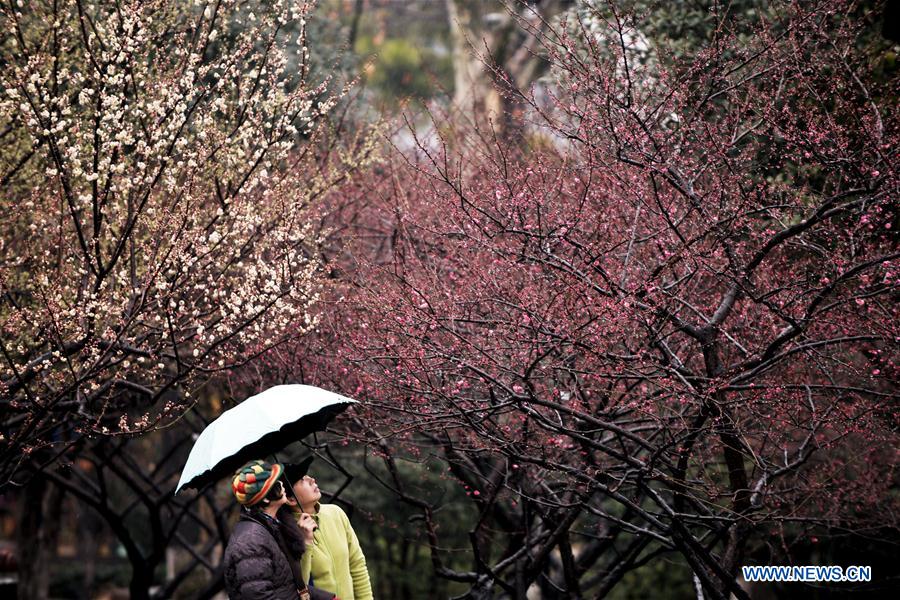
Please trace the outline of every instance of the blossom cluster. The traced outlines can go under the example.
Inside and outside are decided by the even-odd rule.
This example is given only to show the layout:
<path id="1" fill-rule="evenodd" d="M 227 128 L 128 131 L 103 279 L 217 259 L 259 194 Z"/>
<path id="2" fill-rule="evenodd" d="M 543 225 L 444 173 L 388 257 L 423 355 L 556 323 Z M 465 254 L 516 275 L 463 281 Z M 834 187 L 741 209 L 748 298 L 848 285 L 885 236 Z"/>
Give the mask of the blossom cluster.
<path id="1" fill-rule="evenodd" d="M 0 79 L 0 120 L 5 138 L 0 274 L 2 350 L 0 391 L 6 410 L 4 463 L 23 448 L 78 435 L 142 431 L 178 414 L 191 403 L 190 390 L 216 372 L 242 364 L 264 349 L 316 326 L 310 310 L 319 298 L 317 234 L 309 207 L 355 160 L 322 162 L 316 150 L 318 126 L 342 95 L 327 81 L 310 84 L 306 21 L 312 3 L 283 0 L 255 2 L 201 1 L 186 2 L 33 2 L 4 5 L 0 12 L 4 71 Z M 179 389 L 176 407 L 153 408 Z"/>

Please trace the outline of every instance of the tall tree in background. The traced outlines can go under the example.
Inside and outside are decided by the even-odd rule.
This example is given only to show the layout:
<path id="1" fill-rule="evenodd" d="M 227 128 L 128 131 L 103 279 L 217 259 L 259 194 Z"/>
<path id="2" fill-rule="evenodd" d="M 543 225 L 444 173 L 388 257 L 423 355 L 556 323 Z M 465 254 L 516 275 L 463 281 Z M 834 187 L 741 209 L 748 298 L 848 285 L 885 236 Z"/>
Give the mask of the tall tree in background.
<path id="1" fill-rule="evenodd" d="M 516 109 L 516 94 L 510 92 L 527 89 L 542 74 L 547 65 L 542 52 L 540 39 L 555 17 L 574 4 L 573 0 L 541 0 L 530 2 L 506 2 L 502 0 L 446 0 L 453 47 L 453 60 L 455 81 L 454 102 L 464 112 L 471 112 L 473 119 L 487 118 L 493 121 L 497 129 L 509 129 Z"/>
<path id="2" fill-rule="evenodd" d="M 637 18 L 610 5 L 583 13 L 540 35 L 555 83 L 548 100 L 520 94 L 550 133 L 543 148 L 527 153 L 478 128 L 458 133 L 377 168 L 370 183 L 342 191 L 360 199 L 349 222 L 360 227 L 339 257 L 349 284 L 321 326 L 338 342 L 317 354 L 325 368 L 314 371 L 305 359 L 304 372 L 371 402 L 360 432 L 389 466 L 385 484 L 420 514 L 437 575 L 469 585 L 471 598 L 522 597 L 533 584 L 548 598 L 604 597 L 632 570 L 675 556 L 685 566 L 700 598 L 748 597 L 736 582 L 742 563 L 783 561 L 786 547 L 875 526 L 886 543 L 898 539 L 895 466 L 898 360 L 897 144 L 900 127 L 892 84 L 877 75 L 874 49 L 858 42 L 877 21 L 878 8 L 843 0 L 777 6 L 776 18 L 754 23 L 749 39 L 743 22 L 722 18 L 707 45 L 669 67 L 634 63 L 627 41 Z M 396 463 L 440 455 L 480 512 L 469 528 L 471 568 L 452 568 L 442 542 L 439 495 L 402 475 Z"/>
<path id="3" fill-rule="evenodd" d="M 301 144 L 334 102 L 324 83 L 311 87 L 306 80 L 308 57 L 303 26 L 289 39 L 279 34 L 290 21 L 302 23 L 310 3 L 279 1 L 273 3 L 203 2 L 35 2 L 3 5 L 3 97 L 0 113 L 6 150 L 3 157 L 3 235 L 0 244 L 0 283 L 2 287 L 0 359 L 0 470 L 4 484 L 20 462 L 38 449 L 62 446 L 80 436 L 140 432 L 176 417 L 193 402 L 184 386 L 245 362 L 261 351 L 310 326 L 308 307 L 317 299 L 316 262 L 310 259 L 306 211 L 311 200 L 342 174 L 343 165 L 322 165 L 312 144 Z"/>

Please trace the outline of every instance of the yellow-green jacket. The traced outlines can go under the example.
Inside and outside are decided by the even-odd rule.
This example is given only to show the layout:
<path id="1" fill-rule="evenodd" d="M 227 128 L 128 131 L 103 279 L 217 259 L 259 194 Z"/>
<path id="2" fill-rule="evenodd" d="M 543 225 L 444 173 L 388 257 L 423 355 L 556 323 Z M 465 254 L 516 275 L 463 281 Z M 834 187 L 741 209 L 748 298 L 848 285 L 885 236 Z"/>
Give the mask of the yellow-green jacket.
<path id="1" fill-rule="evenodd" d="M 309 544 L 301 560 L 301 570 L 304 581 L 309 582 L 311 576 L 315 587 L 335 593 L 341 600 L 372 600 L 373 596 L 365 559 L 355 533 L 344 511 L 337 505 L 317 504 L 317 513 L 312 515 L 318 525 L 313 544 Z"/>

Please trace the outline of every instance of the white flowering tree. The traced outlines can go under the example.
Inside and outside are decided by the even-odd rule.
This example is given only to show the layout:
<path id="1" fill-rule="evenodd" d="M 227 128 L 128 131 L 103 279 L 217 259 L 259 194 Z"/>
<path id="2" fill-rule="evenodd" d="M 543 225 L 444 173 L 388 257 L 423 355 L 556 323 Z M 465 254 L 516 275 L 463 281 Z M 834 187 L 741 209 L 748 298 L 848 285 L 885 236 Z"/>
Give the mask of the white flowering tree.
<path id="1" fill-rule="evenodd" d="M 13 0 L 0 7 L 2 172 L 0 266 L 0 486 L 5 485 L 27 457 L 48 462 L 83 437 L 141 433 L 175 420 L 192 404 L 191 390 L 219 371 L 235 368 L 288 337 L 315 326 L 308 313 L 318 289 L 309 214 L 310 202 L 344 174 L 353 160 L 324 160 L 306 140 L 316 136 L 316 124 L 337 101 L 326 82 L 309 84 L 305 24 L 311 3 L 290 1 L 184 0 L 137 1 Z"/>

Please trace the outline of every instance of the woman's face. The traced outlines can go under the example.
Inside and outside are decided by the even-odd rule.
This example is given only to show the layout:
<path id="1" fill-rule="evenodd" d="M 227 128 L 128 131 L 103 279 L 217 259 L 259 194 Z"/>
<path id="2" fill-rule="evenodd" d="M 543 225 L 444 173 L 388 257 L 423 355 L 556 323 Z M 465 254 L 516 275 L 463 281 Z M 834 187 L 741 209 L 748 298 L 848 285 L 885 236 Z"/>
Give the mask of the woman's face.
<path id="1" fill-rule="evenodd" d="M 309 506 L 314 504 L 320 500 L 321 496 L 321 492 L 316 484 L 316 480 L 308 475 L 293 484 L 293 491 L 302 506 Z"/>

